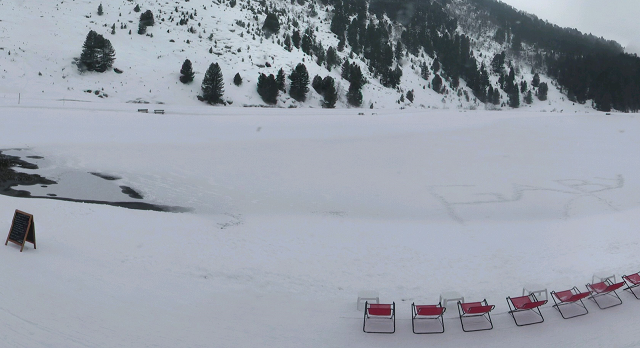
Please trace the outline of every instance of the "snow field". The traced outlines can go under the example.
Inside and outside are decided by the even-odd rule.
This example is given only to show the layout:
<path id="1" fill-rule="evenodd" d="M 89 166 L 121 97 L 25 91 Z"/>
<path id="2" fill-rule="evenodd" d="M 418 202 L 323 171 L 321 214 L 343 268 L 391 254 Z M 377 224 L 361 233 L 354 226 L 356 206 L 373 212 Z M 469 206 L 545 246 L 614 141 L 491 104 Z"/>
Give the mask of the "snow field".
<path id="1" fill-rule="evenodd" d="M 518 329 L 506 312 L 505 297 L 519 295 L 524 283 L 539 283 L 553 290 L 583 287 L 595 272 L 621 275 L 637 271 L 638 225 L 637 141 L 640 129 L 635 116 L 565 115 L 526 113 L 377 111 L 360 116 L 358 110 L 327 111 L 268 109 L 168 108 L 165 115 L 138 114 L 132 104 L 113 104 L 104 112 L 96 104 L 70 103 L 73 108 L 30 108 L 2 107 L 3 128 L 8 130 L 0 140 L 0 148 L 23 148 L 15 152 L 46 157 L 48 173 L 97 172 L 117 175 L 153 203 L 194 208 L 191 213 L 176 214 L 129 210 L 106 206 L 0 196 L 3 226 L 9 226 L 15 208 L 35 215 L 38 250 L 6 246 L 0 257 L 5 267 L 0 292 L 6 298 L 0 312 L 5 342 L 11 346 L 47 347 L 174 346 L 204 347 L 297 346 L 323 347 L 408 346 L 439 345 L 525 346 L 636 345 L 635 307 L 640 305 L 629 293 L 622 293 L 623 305 L 602 311 L 589 302 L 590 315 L 565 321 L 548 304 L 543 310 L 546 323 Z M 496 306 L 493 331 L 463 334 L 453 306 L 446 314 L 444 335 L 416 336 L 410 332 L 410 303 L 434 303 L 445 290 L 458 290 L 469 300 L 486 299 Z M 398 332 L 391 336 L 363 334 L 361 313 L 354 308 L 358 290 L 377 289 L 383 302 L 397 302 Z"/>

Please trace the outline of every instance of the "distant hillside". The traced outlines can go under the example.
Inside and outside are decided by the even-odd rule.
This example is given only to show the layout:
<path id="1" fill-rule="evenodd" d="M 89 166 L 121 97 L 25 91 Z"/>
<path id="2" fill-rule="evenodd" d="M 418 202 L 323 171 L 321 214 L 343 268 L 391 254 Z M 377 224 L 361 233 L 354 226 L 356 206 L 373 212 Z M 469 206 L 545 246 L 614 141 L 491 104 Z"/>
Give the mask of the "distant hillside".
<path id="1" fill-rule="evenodd" d="M 25 99 L 70 98 L 92 101 L 192 104 L 202 104 L 205 73 L 215 64 L 219 66 L 221 97 L 215 103 L 231 106 L 500 109 L 505 108 L 524 108 L 543 111 L 585 109 L 636 111 L 640 108 L 640 64 L 638 58 L 623 54 L 619 44 L 553 25 L 499 2 L 488 0 L 399 1 L 395 0 L 320 0 L 260 0 L 195 0 L 173 3 L 152 0 L 99 2 L 87 1 L 32 1 L 12 0 L 3 5 L 0 21 L 1 93 L 10 100 L 19 92 Z M 113 46 L 115 61 L 101 74 L 82 62 L 91 54 L 81 55 L 88 34 L 92 29 Z M 193 64 L 193 82 L 181 77 L 181 68 L 187 59 Z M 147 12 L 152 20 L 141 18 Z"/>

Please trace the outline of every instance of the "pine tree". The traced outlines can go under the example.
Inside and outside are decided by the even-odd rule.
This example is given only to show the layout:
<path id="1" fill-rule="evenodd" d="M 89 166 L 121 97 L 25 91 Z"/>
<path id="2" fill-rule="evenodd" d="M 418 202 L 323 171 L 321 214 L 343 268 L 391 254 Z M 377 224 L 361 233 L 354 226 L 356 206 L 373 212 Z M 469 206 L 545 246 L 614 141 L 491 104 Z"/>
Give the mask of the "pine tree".
<path id="1" fill-rule="evenodd" d="M 99 59 L 95 68 L 95 71 L 99 72 L 103 72 L 112 66 L 115 59 L 115 50 L 111 44 L 109 40 L 100 35 L 98 39 L 99 44 L 101 48 L 99 51 Z"/>
<path id="2" fill-rule="evenodd" d="M 233 81 L 236 86 L 240 86 L 241 85 L 243 81 L 242 78 L 239 73 L 236 73 L 236 74 Z"/>
<path id="3" fill-rule="evenodd" d="M 291 36 L 288 34 L 286 34 L 284 41 L 284 47 L 287 51 L 291 52 L 292 50 L 292 45 Z"/>
<path id="4" fill-rule="evenodd" d="M 499 90 L 496 88 L 494 91 L 492 103 L 495 105 L 499 105 L 500 103 L 501 96 Z"/>
<path id="5" fill-rule="evenodd" d="M 437 73 L 440 69 L 440 61 L 439 63 L 438 59 L 435 59 L 432 65 L 432 71 L 433 69 L 434 73 Z"/>
<path id="6" fill-rule="evenodd" d="M 426 63 L 427 62 L 422 62 L 421 66 L 420 64 L 421 76 L 422 78 L 428 81 L 430 76 L 430 71 Z"/>
<path id="7" fill-rule="evenodd" d="M 406 97 L 412 104 L 414 100 L 414 95 L 413 90 L 409 90 L 406 94 Z"/>
<path id="8" fill-rule="evenodd" d="M 400 62 L 404 56 L 404 47 L 401 41 L 398 41 L 396 45 L 395 52 L 395 58 L 398 63 L 400 63 Z"/>
<path id="9" fill-rule="evenodd" d="M 271 12 L 267 13 L 266 18 L 263 24 L 262 29 L 267 35 L 268 38 L 271 34 L 273 34 L 278 33 L 280 29 L 280 25 L 278 17 L 275 13 L 269 13 Z"/>
<path id="10" fill-rule="evenodd" d="M 95 61 L 97 47 L 96 38 L 98 34 L 92 30 L 88 33 L 83 46 L 83 50 L 80 57 L 80 63 L 78 67 L 81 71 L 85 69 L 90 71 L 94 70 Z"/>
<path id="11" fill-rule="evenodd" d="M 543 101 L 547 100 L 548 87 L 547 83 L 543 82 L 539 84 L 538 92 L 537 95 L 539 100 Z"/>
<path id="12" fill-rule="evenodd" d="M 134 8 L 134 12 L 140 12 L 141 10 L 139 5 L 137 3 L 136 6 Z"/>
<path id="13" fill-rule="evenodd" d="M 260 96 L 265 103 L 273 105 L 277 104 L 277 98 L 279 91 L 277 87 L 276 79 L 272 73 L 268 77 L 264 74 L 260 74 L 258 79 L 257 86 L 257 91 Z"/>
<path id="14" fill-rule="evenodd" d="M 142 23 L 144 22 L 139 22 L 138 31 L 137 33 L 140 35 L 144 35 L 146 32 L 146 26 Z"/>
<path id="15" fill-rule="evenodd" d="M 223 76 L 220 68 L 217 63 L 212 63 L 207 70 L 203 79 L 202 86 L 201 85 L 202 93 L 202 99 L 210 104 L 218 104 L 223 103 L 222 98 L 224 91 L 224 87 Z"/>
<path id="16" fill-rule="evenodd" d="M 295 47 L 299 49 L 300 48 L 300 44 L 301 38 L 300 33 L 298 30 L 294 30 L 292 37 L 292 39 L 291 37 L 294 47 Z"/>
<path id="17" fill-rule="evenodd" d="M 109 40 L 92 30 L 87 35 L 86 39 L 83 45 L 83 50 L 80 57 L 80 61 L 78 65 L 79 70 L 81 71 L 85 70 L 103 72 L 113 65 L 115 58 L 115 51 Z"/>
<path id="18" fill-rule="evenodd" d="M 306 101 L 306 95 L 308 91 L 309 77 L 308 72 L 306 67 L 303 63 L 299 63 L 288 77 L 291 82 L 290 85 L 290 89 L 289 93 L 292 98 L 300 102 Z"/>
<path id="19" fill-rule="evenodd" d="M 439 74 L 436 73 L 431 83 L 432 87 L 432 89 L 438 93 L 442 93 L 442 87 L 443 83 L 442 79 Z"/>
<path id="20" fill-rule="evenodd" d="M 350 64 L 348 60 L 348 59 L 344 61 L 344 62 L 341 69 L 341 77 L 346 80 L 349 81 L 350 81 Z"/>
<path id="21" fill-rule="evenodd" d="M 536 73 L 533 78 L 532 82 L 532 86 L 537 88 L 538 86 L 539 88 L 540 81 L 540 77 L 538 73 Z"/>
<path id="22" fill-rule="evenodd" d="M 363 98 L 361 90 L 361 86 L 359 83 L 355 82 L 351 82 L 347 93 L 347 102 L 351 105 L 356 107 L 360 107 L 362 104 L 362 100 Z"/>
<path id="23" fill-rule="evenodd" d="M 102 16 L 104 12 L 103 13 L 103 8 L 102 3 L 101 3 L 98 8 L 98 15 Z"/>
<path id="24" fill-rule="evenodd" d="M 154 18 L 153 14 L 151 10 L 146 10 L 140 17 L 140 25 L 149 26 L 153 26 L 155 22 L 154 23 Z"/>
<path id="25" fill-rule="evenodd" d="M 520 105 L 520 96 L 519 89 L 517 88 L 513 88 L 511 92 L 510 94 L 509 92 L 509 106 L 513 108 L 518 108 Z"/>
<path id="26" fill-rule="evenodd" d="M 286 78 L 283 68 L 279 69 L 279 70 L 275 79 L 277 88 L 280 91 L 284 92 L 286 91 L 285 82 Z"/>
<path id="27" fill-rule="evenodd" d="M 313 89 L 319 94 L 323 95 L 323 79 L 318 75 L 316 75 L 313 79 L 311 84 Z"/>
<path id="28" fill-rule="evenodd" d="M 324 108 L 334 108 L 338 98 L 337 91 L 335 87 L 335 82 L 333 78 L 328 76 L 323 79 L 322 84 L 323 94 L 324 98 L 323 105 Z"/>
<path id="29" fill-rule="evenodd" d="M 524 100 L 526 104 L 532 104 L 533 100 L 532 94 L 531 90 L 528 90 L 526 95 L 525 96 Z"/>
<path id="30" fill-rule="evenodd" d="M 326 58 L 327 71 L 331 71 L 334 66 L 338 66 L 340 63 L 340 59 L 336 51 L 336 49 L 331 46 L 327 49 Z"/>
<path id="31" fill-rule="evenodd" d="M 194 73 L 192 69 L 192 64 L 190 60 L 189 59 L 185 59 L 182 66 L 180 71 L 181 75 L 179 79 L 184 84 L 192 82 L 194 77 Z"/>
<path id="32" fill-rule="evenodd" d="M 313 41 L 311 37 L 308 33 L 305 33 L 302 38 L 300 47 L 303 52 L 309 55 L 312 55 L 311 49 L 313 44 Z"/>
<path id="33" fill-rule="evenodd" d="M 500 74 L 504 72 L 505 57 L 505 52 L 503 51 L 502 53 L 496 54 L 492 60 L 491 67 L 494 72 L 498 74 Z"/>

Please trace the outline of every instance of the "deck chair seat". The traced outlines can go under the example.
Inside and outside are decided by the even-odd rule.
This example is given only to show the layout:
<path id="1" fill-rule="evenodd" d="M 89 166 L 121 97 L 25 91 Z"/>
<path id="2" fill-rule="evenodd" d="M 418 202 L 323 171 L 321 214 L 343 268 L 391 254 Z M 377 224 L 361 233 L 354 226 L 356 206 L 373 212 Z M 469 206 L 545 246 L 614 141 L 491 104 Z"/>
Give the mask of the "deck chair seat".
<path id="1" fill-rule="evenodd" d="M 436 305 L 415 305 L 415 303 L 412 303 L 412 329 L 415 334 L 422 334 L 443 333 L 445 330 L 444 326 L 443 315 L 447 308 L 441 306 L 441 302 Z M 416 331 L 415 326 L 416 320 L 421 320 L 423 319 L 437 321 L 442 329 L 437 331 L 424 331 L 420 332 Z"/>
<path id="2" fill-rule="evenodd" d="M 539 307 L 547 303 L 547 300 L 540 301 L 539 302 L 534 294 L 531 294 L 526 296 L 512 297 L 507 297 L 507 302 L 509 306 L 510 310 L 509 312 L 514 320 L 517 326 L 523 326 L 540 323 L 544 321 L 544 319 L 542 315 Z M 521 312 L 525 311 L 530 311 L 534 313 L 540 317 L 539 321 L 530 322 L 525 324 L 518 323 L 518 322 L 514 313 Z"/>
<path id="3" fill-rule="evenodd" d="M 621 288 L 625 283 L 624 282 L 614 283 L 608 279 L 602 282 L 591 284 L 586 285 L 587 289 L 591 292 L 590 300 L 591 299 L 597 304 L 600 309 L 604 309 L 608 308 L 622 304 L 622 300 L 618 295 L 615 290 Z M 606 296 L 606 295 L 618 299 L 613 304 L 603 307 L 599 301 L 598 303 L 597 297 Z"/>
<path id="4" fill-rule="evenodd" d="M 395 332 L 395 301 L 391 304 L 372 304 L 365 302 L 364 318 L 363 327 L 363 331 L 367 333 L 388 333 L 390 334 Z M 381 324 L 387 322 L 392 325 L 392 329 L 384 331 L 379 331 L 367 330 L 367 323 L 373 320 L 376 321 L 376 324 Z"/>
<path id="5" fill-rule="evenodd" d="M 636 299 L 640 299 L 637 294 L 633 291 L 633 288 L 640 286 L 640 273 L 633 273 L 635 274 L 627 275 L 623 275 L 622 277 L 627 287 L 622 290 L 627 290 L 633 294 Z"/>
<path id="6" fill-rule="evenodd" d="M 489 305 L 485 299 L 480 302 L 469 302 L 463 303 L 460 301 L 458 301 L 458 308 L 461 324 L 463 331 L 467 332 L 476 331 L 491 330 L 493 327 L 492 321 L 490 316 L 490 312 L 496 307 L 493 305 Z M 478 329 L 466 329 L 463 318 L 474 317 L 480 317 L 480 316 L 484 317 L 489 323 L 489 327 Z"/>
<path id="7" fill-rule="evenodd" d="M 571 289 L 558 292 L 552 290 L 551 294 L 555 304 L 553 306 L 559 311 L 561 315 L 564 319 L 568 319 L 579 316 L 584 315 L 588 313 L 588 311 L 582 300 L 592 294 L 589 292 L 580 292 L 575 286 Z M 560 306 L 570 305 L 573 304 L 580 307 L 585 311 L 582 313 L 570 316 L 565 316 L 565 315 L 560 308 Z"/>

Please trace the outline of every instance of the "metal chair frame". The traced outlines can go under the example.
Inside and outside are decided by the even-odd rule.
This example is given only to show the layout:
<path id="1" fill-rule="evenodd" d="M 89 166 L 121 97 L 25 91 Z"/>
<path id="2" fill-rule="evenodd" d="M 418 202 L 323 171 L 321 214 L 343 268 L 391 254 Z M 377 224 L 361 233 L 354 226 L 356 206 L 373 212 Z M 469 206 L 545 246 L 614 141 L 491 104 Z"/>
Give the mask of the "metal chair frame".
<path id="1" fill-rule="evenodd" d="M 464 332 L 468 332 L 489 330 L 493 329 L 493 324 L 490 316 L 490 312 L 495 308 L 495 305 L 488 305 L 488 304 L 485 298 L 482 302 L 469 302 L 463 303 L 460 301 L 457 302 L 460 320 L 462 328 Z M 477 317 L 482 316 L 489 322 L 490 326 L 489 328 L 478 329 L 474 330 L 469 330 L 465 329 L 463 318 Z M 465 307 L 467 307 L 465 311 Z"/>
<path id="2" fill-rule="evenodd" d="M 364 313 L 363 330 L 366 333 L 379 333 L 390 334 L 394 333 L 396 328 L 395 321 L 395 301 L 391 304 L 370 304 L 366 300 L 365 305 Z M 391 320 L 393 323 L 393 331 L 367 331 L 366 328 L 367 321 L 373 319 L 380 319 Z"/>
<path id="3" fill-rule="evenodd" d="M 547 300 L 539 301 L 535 295 L 536 294 L 528 294 L 530 295 L 521 296 L 513 298 L 509 297 L 506 298 L 508 305 L 510 309 L 509 313 L 512 317 L 517 326 L 524 326 L 531 325 L 544 322 L 544 318 L 541 313 L 540 307 L 548 302 Z M 524 312 L 526 311 L 530 311 L 534 313 L 540 317 L 540 320 L 524 324 L 519 324 L 516 318 L 514 313 L 520 312 Z M 527 298 L 529 302 L 526 302 L 518 307 L 514 301 L 520 302 L 516 300 Z"/>
<path id="4" fill-rule="evenodd" d="M 605 309 L 616 306 L 622 304 L 622 300 L 616 292 L 616 290 L 624 286 L 625 282 L 613 283 L 609 278 L 604 281 L 599 283 L 591 284 L 586 284 L 587 290 L 591 291 L 591 295 L 589 298 L 597 304 L 600 309 Z M 618 299 L 618 303 L 604 307 L 602 307 L 596 298 L 601 296 L 605 296 L 607 295 Z M 601 287 L 604 286 L 604 288 Z"/>
<path id="5" fill-rule="evenodd" d="M 622 278 L 627 286 L 627 287 L 622 290 L 627 290 L 633 294 L 636 299 L 640 299 L 637 294 L 633 291 L 633 288 L 640 286 L 640 271 L 639 273 L 635 273 L 630 275 L 623 275 Z"/>
<path id="6" fill-rule="evenodd" d="M 568 290 L 561 291 L 560 293 L 570 292 L 572 295 L 564 300 L 560 298 L 556 291 L 551 291 L 552 298 L 555 304 L 553 306 L 559 311 L 561 315 L 564 319 L 568 319 L 588 314 L 588 310 L 585 305 L 582 299 L 588 296 L 590 296 L 590 292 L 586 292 L 582 293 L 575 286 Z M 566 317 L 560 308 L 561 305 L 575 304 L 580 307 L 582 307 L 586 312 L 579 314 L 568 317 Z M 555 300 L 558 299 L 558 301 Z"/>
<path id="7" fill-rule="evenodd" d="M 436 305 L 415 305 L 415 303 L 412 303 L 412 329 L 414 334 L 427 334 L 444 333 L 445 330 L 443 316 L 446 310 L 446 307 L 442 307 L 440 302 Z M 437 320 L 442 328 L 442 331 L 416 332 L 415 327 L 415 320 Z M 426 313 L 420 313 L 425 309 Z"/>

